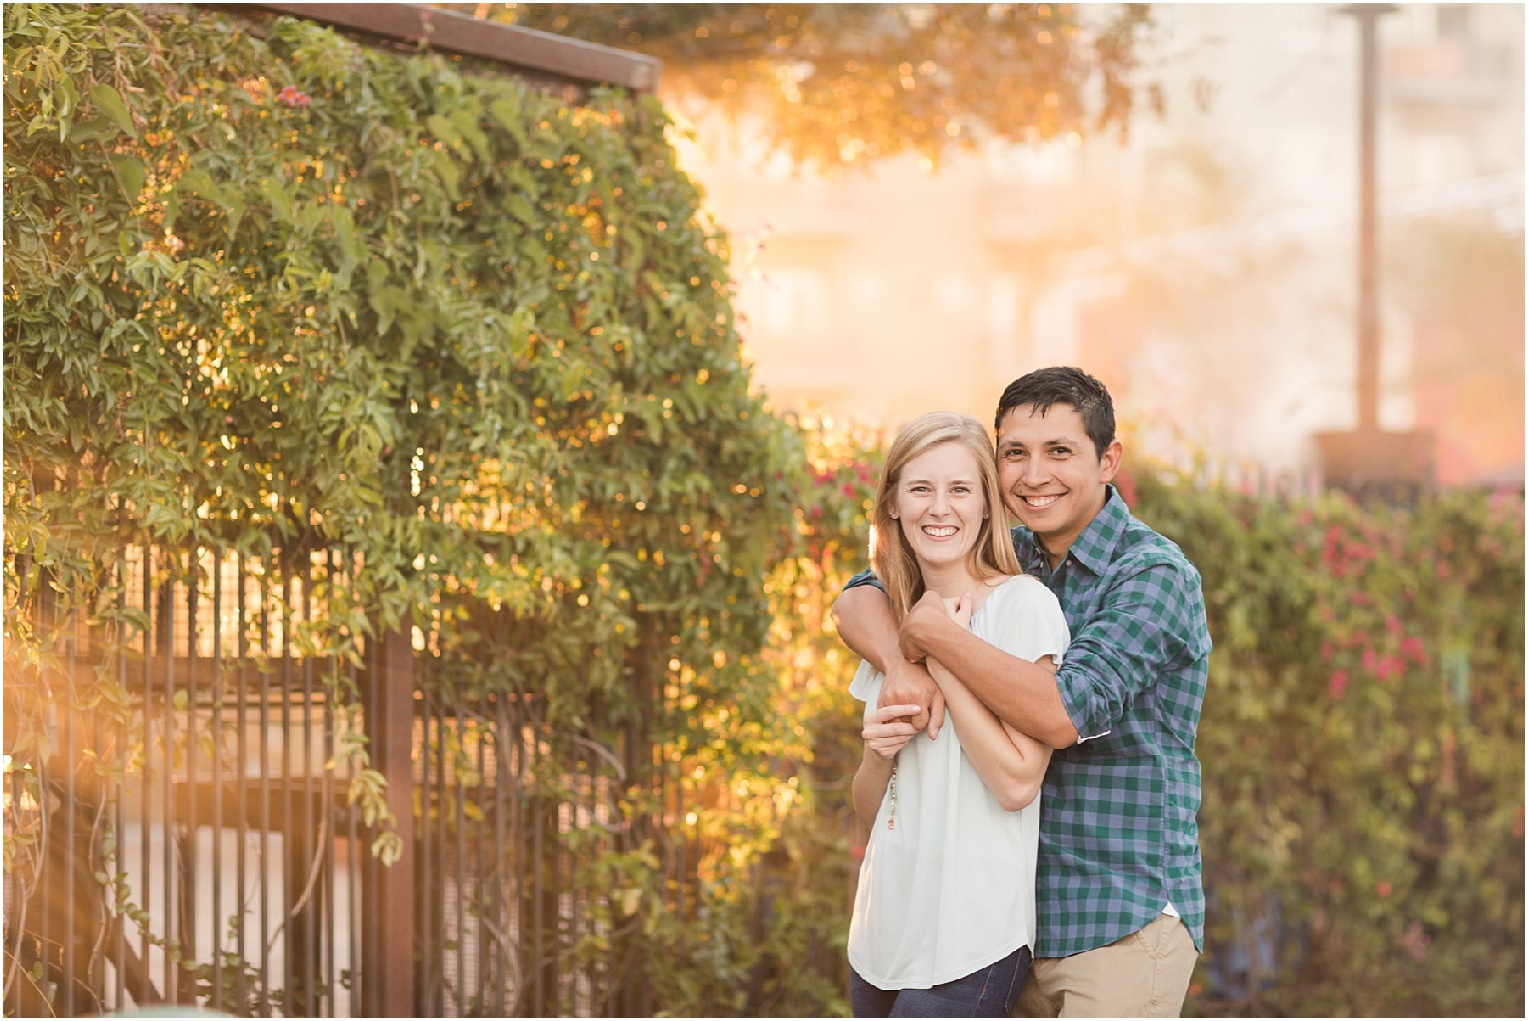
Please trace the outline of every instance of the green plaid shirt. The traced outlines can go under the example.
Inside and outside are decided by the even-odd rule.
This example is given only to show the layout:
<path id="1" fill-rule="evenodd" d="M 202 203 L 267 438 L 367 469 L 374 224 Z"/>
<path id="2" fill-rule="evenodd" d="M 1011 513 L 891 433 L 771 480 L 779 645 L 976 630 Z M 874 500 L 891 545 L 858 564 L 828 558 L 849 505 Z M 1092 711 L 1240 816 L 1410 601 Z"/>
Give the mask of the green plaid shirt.
<path id="1" fill-rule="evenodd" d="M 1054 752 L 1043 785 L 1037 877 L 1038 957 L 1063 957 L 1104 946 L 1141 929 L 1172 904 L 1201 950 L 1205 915 L 1197 821 L 1201 797 L 1200 768 L 1194 748 L 1211 646 L 1199 574 L 1176 545 L 1137 520 L 1111 485 L 1104 508 L 1075 541 L 1055 572 L 1028 528 L 1013 528 L 1014 545 L 1024 569 L 1042 579 L 1059 599 L 1073 638 L 1056 677 L 1063 701 L 1082 742 Z M 879 584 L 867 570 L 845 585 Z"/>
<path id="2" fill-rule="evenodd" d="M 1054 753 L 1043 786 L 1037 892 L 1040 957 L 1064 957 L 1109 944 L 1144 927 L 1170 902 L 1201 949 L 1205 914 L 1197 820 L 1201 797 L 1200 766 L 1194 750 L 1211 646 L 1199 574 L 1177 546 L 1134 517 L 1112 486 L 1104 507 L 1075 541 L 1055 572 L 1030 530 L 1018 526 L 1012 532 L 1023 568 L 1042 579 L 1059 599 L 1073 637 L 1056 678 L 1062 699 L 1082 742 Z"/>

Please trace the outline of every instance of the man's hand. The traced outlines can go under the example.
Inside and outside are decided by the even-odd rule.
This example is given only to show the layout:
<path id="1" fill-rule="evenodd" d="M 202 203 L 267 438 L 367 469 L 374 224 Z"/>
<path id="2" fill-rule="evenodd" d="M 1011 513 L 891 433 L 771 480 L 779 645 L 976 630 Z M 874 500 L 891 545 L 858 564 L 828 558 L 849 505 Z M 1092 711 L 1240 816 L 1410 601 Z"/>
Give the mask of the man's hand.
<path id="1" fill-rule="evenodd" d="M 901 659 L 894 659 L 889 670 L 878 701 L 878 707 L 882 708 L 894 705 L 917 705 L 920 711 L 907 719 L 917 731 L 927 728 L 930 739 L 935 739 L 945 720 L 945 699 L 937 684 L 924 666 Z"/>
<path id="2" fill-rule="evenodd" d="M 927 656 L 927 650 L 921 645 L 921 636 L 926 628 L 950 619 L 950 611 L 944 599 L 936 592 L 926 591 L 922 597 L 912 606 L 901 625 L 898 636 L 899 644 L 903 657 L 915 663 L 921 663 Z"/>

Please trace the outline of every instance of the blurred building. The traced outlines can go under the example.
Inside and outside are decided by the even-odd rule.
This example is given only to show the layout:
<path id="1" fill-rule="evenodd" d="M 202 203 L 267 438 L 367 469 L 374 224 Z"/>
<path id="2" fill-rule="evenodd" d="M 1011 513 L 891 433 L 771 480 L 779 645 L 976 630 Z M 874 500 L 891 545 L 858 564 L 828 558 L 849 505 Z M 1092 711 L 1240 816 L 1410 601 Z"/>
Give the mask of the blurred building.
<path id="1" fill-rule="evenodd" d="M 1068 138 L 1035 145 L 989 145 L 978 155 L 950 157 L 933 173 L 908 156 L 830 181 L 803 173 L 766 150 L 749 124 L 703 119 L 682 155 L 716 219 L 732 234 L 744 340 L 761 385 L 777 408 L 822 411 L 891 428 L 932 407 L 963 410 L 986 420 L 1003 386 L 1018 374 L 1045 364 L 1080 364 L 1109 383 L 1136 449 L 1179 464 L 1200 457 L 1231 472 L 1307 478 L 1316 464 L 1312 434 L 1355 422 L 1355 244 L 1358 195 L 1358 30 L 1333 4 L 1154 5 L 1156 30 L 1143 53 L 1164 100 L 1160 116 L 1143 104 L 1127 140 Z M 1406 5 L 1380 20 L 1379 167 L 1382 331 L 1380 425 L 1433 432 L 1441 482 L 1523 478 L 1524 11 L 1522 5 Z"/>

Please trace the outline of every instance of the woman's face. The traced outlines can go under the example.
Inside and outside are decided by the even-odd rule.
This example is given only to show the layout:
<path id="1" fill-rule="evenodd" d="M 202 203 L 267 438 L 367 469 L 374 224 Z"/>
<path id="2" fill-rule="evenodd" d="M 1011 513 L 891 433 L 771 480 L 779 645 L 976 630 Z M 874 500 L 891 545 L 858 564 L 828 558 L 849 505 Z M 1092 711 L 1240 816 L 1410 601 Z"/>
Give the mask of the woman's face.
<path id="1" fill-rule="evenodd" d="M 977 455 L 961 442 L 946 442 L 933 447 L 907 462 L 901 471 L 894 496 L 893 514 L 919 563 L 924 567 L 965 562 L 979 538 L 987 506 Z"/>

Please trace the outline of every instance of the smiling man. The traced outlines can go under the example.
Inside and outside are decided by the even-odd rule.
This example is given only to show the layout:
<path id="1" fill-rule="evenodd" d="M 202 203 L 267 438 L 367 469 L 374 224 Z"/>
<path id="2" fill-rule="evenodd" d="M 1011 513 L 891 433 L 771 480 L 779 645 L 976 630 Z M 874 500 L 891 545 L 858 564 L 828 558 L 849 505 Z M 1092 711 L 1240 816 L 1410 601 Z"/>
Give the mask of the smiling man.
<path id="1" fill-rule="evenodd" d="M 944 700 L 921 661 L 934 658 L 975 692 L 1001 720 L 1055 748 L 1041 795 L 1041 846 L 1037 872 L 1038 948 L 1019 1006 L 1029 1016 L 1175 1016 L 1180 1013 L 1203 937 L 1204 909 L 1197 825 L 1201 774 L 1194 747 L 1211 645 L 1198 573 L 1176 545 L 1134 518 L 1112 484 L 1122 459 L 1110 395 L 1098 380 L 1076 368 L 1045 368 L 1014 381 L 1001 398 L 996 417 L 999 473 L 1007 507 L 1023 523 L 1012 532 L 1020 564 L 1057 594 L 1074 639 L 1056 674 L 979 642 L 949 617 L 941 600 L 923 599 L 911 609 L 898 632 L 885 597 L 867 572 L 852 580 L 833 608 L 843 641 L 888 676 L 880 703 L 927 706 L 928 738 L 935 739 L 942 720 Z"/>

